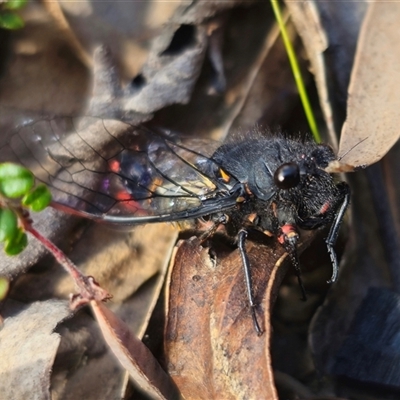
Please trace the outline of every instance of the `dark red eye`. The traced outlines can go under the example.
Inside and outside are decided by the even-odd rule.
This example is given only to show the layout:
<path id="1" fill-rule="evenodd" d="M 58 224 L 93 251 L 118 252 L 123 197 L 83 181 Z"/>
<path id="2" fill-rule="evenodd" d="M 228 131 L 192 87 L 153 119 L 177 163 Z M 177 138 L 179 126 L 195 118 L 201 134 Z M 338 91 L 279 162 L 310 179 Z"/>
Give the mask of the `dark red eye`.
<path id="1" fill-rule="evenodd" d="M 299 167 L 296 163 L 290 162 L 292 163 L 286 163 L 281 165 L 275 172 L 274 177 L 274 181 L 277 187 L 281 189 L 289 189 L 294 187 L 298 185 L 300 181 L 300 174 Z"/>

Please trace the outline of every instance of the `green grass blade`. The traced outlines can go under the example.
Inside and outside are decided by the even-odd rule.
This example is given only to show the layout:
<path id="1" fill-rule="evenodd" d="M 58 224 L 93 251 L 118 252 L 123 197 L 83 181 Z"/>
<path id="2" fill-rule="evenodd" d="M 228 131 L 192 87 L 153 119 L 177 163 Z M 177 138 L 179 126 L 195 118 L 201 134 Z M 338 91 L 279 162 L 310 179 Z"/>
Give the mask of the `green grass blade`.
<path id="1" fill-rule="evenodd" d="M 283 20 L 279 5 L 277 0 L 271 0 L 271 4 L 276 18 L 288 56 L 295 80 L 299 93 L 310 129 L 312 133 L 314 138 L 317 143 L 321 142 L 321 139 L 313 113 L 310 104 L 304 84 L 296 56 Z"/>

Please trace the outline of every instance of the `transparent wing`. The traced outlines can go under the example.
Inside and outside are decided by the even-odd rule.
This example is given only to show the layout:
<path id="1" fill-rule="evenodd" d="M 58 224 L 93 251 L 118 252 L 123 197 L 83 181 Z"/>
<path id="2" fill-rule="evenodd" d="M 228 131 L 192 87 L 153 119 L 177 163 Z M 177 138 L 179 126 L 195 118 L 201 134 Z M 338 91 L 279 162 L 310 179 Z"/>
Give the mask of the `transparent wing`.
<path id="1" fill-rule="evenodd" d="M 217 178 L 218 165 L 198 151 L 189 148 L 190 141 L 184 143 L 175 141 L 163 134 L 158 134 L 147 129 L 135 127 L 121 121 L 87 117 L 76 118 L 66 117 L 36 120 L 30 118 L 20 119 L 16 128 L 11 130 L 7 138 L 2 138 L 0 153 L 0 160 L 21 163 L 31 170 L 38 179 L 51 187 L 55 201 L 94 217 L 115 222 L 132 224 L 155 221 L 170 221 L 196 217 L 217 212 L 235 206 L 236 196 L 232 193 L 233 181 L 228 185 Z M 207 148 L 198 141 L 192 141 L 193 148 Z M 7 120 L 9 115 L 4 114 L 3 122 Z"/>

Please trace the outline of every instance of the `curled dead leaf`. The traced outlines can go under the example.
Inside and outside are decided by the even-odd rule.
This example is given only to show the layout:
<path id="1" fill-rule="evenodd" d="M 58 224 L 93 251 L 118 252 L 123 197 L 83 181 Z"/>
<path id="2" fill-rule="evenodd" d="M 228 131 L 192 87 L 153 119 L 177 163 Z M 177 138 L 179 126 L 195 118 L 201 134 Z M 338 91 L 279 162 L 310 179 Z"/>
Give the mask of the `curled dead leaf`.
<path id="1" fill-rule="evenodd" d="M 240 253 L 218 242 L 213 242 L 211 249 L 202 247 L 199 239 L 194 238 L 180 243 L 171 264 L 172 270 L 168 286 L 168 307 L 165 343 L 168 371 L 186 399 L 199 399 L 222 398 L 226 399 L 247 398 L 260 398 L 277 399 L 269 350 L 271 336 L 270 313 L 281 282 L 291 264 L 281 246 L 275 245 L 272 238 L 270 246 L 248 241 L 247 248 L 251 269 L 254 295 L 257 305 L 257 316 L 264 332 L 262 336 L 257 335 L 253 325 L 246 290 Z M 307 232 L 304 236 L 304 244 L 312 237 Z"/>
<path id="2" fill-rule="evenodd" d="M 179 398 L 179 395 L 174 384 L 145 345 L 136 337 L 131 332 L 128 326 L 105 306 L 101 303 L 92 300 L 91 306 L 101 329 L 103 336 L 113 352 L 134 381 L 151 399 L 162 399 Z"/>

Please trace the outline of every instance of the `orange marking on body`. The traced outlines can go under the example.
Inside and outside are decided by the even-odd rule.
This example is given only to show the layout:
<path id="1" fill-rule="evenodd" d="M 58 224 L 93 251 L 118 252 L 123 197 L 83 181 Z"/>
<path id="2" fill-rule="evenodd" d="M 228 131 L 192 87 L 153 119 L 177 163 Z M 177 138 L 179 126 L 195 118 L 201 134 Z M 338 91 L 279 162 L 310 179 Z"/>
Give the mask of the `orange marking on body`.
<path id="1" fill-rule="evenodd" d="M 248 194 L 252 196 L 253 194 L 248 186 L 248 185 L 246 182 L 244 185 L 247 195 Z"/>
<path id="2" fill-rule="evenodd" d="M 247 218 L 249 222 L 254 223 L 255 219 L 257 218 L 257 214 L 255 213 L 253 213 L 249 215 L 248 216 Z"/>
<path id="3" fill-rule="evenodd" d="M 159 177 L 155 177 L 152 181 L 150 185 L 148 186 L 148 190 L 151 192 L 155 193 L 162 185 L 164 181 Z"/>
<path id="4" fill-rule="evenodd" d="M 229 182 L 231 178 L 222 168 L 219 168 L 219 172 L 222 180 L 226 183 L 230 183 Z"/>
<path id="5" fill-rule="evenodd" d="M 296 237 L 299 235 L 297 231 L 295 226 L 291 224 L 286 224 L 281 227 L 281 232 L 282 232 L 278 237 L 277 239 L 280 244 L 284 244 L 287 239 L 289 238 Z"/>
<path id="6" fill-rule="evenodd" d="M 330 203 L 328 202 L 326 202 L 321 208 L 319 212 L 321 213 L 319 214 L 325 214 L 330 208 Z"/>
<path id="7" fill-rule="evenodd" d="M 283 235 L 278 236 L 277 241 L 278 239 L 278 241 L 282 246 L 285 242 L 285 235 L 281 234 Z"/>

